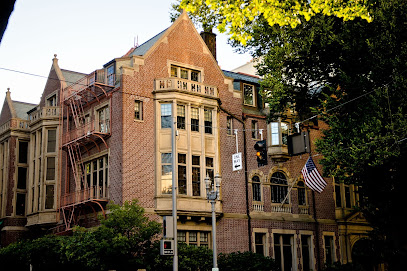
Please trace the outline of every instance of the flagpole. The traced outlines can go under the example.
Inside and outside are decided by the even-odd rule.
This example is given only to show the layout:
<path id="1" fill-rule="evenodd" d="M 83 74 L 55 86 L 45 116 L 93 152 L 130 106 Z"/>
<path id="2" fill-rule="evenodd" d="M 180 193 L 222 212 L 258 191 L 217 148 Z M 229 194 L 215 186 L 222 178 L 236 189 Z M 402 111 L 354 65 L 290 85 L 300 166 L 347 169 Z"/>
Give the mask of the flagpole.
<path id="1" fill-rule="evenodd" d="M 315 222 L 316 243 L 317 243 L 316 247 L 317 251 L 317 256 L 318 254 L 317 261 L 317 270 L 321 270 L 320 258 L 320 245 L 319 228 L 319 224 L 317 218 L 316 204 L 315 197 L 315 193 L 314 189 L 310 189 L 312 190 L 313 211 L 313 215 Z M 311 145 L 310 143 L 309 158 L 313 157 L 312 156 L 312 154 Z M 309 131 L 308 132 L 309 134 Z"/>

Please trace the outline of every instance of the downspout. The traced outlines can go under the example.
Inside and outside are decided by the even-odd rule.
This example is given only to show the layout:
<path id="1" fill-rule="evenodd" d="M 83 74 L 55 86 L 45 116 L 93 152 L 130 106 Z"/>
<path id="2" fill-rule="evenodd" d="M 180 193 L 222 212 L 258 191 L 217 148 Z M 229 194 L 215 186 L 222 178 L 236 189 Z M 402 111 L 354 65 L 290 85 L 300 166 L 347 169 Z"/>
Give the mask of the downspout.
<path id="1" fill-rule="evenodd" d="M 243 160 L 244 162 L 245 182 L 246 205 L 246 214 L 248 218 L 248 243 L 249 251 L 252 252 L 252 245 L 251 226 L 251 219 L 249 207 L 249 200 L 248 185 L 247 158 L 246 160 L 247 155 L 246 146 L 247 145 L 246 138 L 246 132 L 244 118 L 240 119 L 236 116 L 225 109 L 221 106 L 221 102 L 222 101 L 218 100 L 218 106 L 220 110 L 221 110 L 242 124 L 243 128 L 243 144 L 244 152 L 243 150 L 244 156 Z"/>

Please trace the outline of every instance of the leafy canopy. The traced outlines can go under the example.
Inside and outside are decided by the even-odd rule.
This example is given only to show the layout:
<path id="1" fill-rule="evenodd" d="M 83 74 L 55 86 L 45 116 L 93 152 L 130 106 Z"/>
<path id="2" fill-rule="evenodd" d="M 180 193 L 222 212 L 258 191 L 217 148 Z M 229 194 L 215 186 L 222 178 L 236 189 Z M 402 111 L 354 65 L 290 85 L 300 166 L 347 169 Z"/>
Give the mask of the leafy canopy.
<path id="1" fill-rule="evenodd" d="M 186 10 L 192 17 L 198 18 L 206 28 L 211 23 L 213 28 L 216 24 L 218 29 L 221 33 L 225 32 L 230 35 L 232 39 L 244 44 L 252 38 L 252 29 L 253 25 L 257 25 L 260 19 L 266 20 L 269 25 L 289 26 L 293 28 L 306 21 L 308 21 L 317 14 L 331 15 L 348 20 L 352 20 L 356 18 L 361 18 L 371 22 L 372 18 L 368 11 L 367 1 L 363 0 L 348 1 L 326 0 L 254 0 L 250 1 L 244 0 L 179 0 L 179 7 Z"/>

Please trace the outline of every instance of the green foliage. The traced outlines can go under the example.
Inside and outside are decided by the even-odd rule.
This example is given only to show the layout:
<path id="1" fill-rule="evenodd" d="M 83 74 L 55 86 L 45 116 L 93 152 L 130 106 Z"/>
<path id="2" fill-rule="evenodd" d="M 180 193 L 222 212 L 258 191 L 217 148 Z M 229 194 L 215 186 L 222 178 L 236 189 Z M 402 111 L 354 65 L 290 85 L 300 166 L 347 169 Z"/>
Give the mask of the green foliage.
<path id="1" fill-rule="evenodd" d="M 229 254 L 219 254 L 218 259 L 218 265 L 220 270 L 237 271 L 278 271 L 279 269 L 274 260 L 268 257 L 250 252 L 234 252 Z M 213 266 L 213 251 L 205 247 L 198 247 L 186 245 L 185 243 L 179 243 L 178 246 L 179 268 L 180 271 L 210 271 Z M 154 250 L 151 250 L 150 254 L 146 257 L 146 262 L 148 263 L 147 270 L 164 271 L 170 271 L 173 267 L 173 256 L 163 256 L 159 255 L 159 244 L 157 243 Z"/>
<path id="2" fill-rule="evenodd" d="M 181 9 L 185 9 L 194 20 L 199 22 L 204 26 L 211 28 L 216 26 L 221 33 L 225 32 L 230 35 L 232 39 L 237 41 L 244 45 L 253 38 L 253 27 L 259 24 L 259 20 L 263 20 L 270 26 L 288 26 L 294 28 L 303 23 L 309 21 L 314 15 L 321 14 L 328 16 L 335 16 L 344 20 L 352 20 L 356 18 L 361 18 L 367 21 L 371 21 L 371 17 L 368 9 L 368 1 L 347 1 L 325 0 L 297 1 L 299 0 L 259 0 L 255 1 L 237 0 L 179 0 L 173 7 L 176 15 Z"/>
<path id="3" fill-rule="evenodd" d="M 391 270 L 400 270 L 399 263 L 405 259 L 407 238 L 400 223 L 400 206 L 404 205 L 403 199 L 407 186 L 405 181 L 407 156 L 407 57 L 407 2 L 402 0 L 381 0 L 370 2 L 369 11 L 374 19 L 371 23 L 359 18 L 345 22 L 339 18 L 318 14 L 294 28 L 287 26 L 270 26 L 265 18 L 253 27 L 253 37 L 242 50 L 248 51 L 260 59 L 259 74 L 264 76 L 263 88 L 267 101 L 270 105 L 271 117 L 281 116 L 289 106 L 298 113 L 296 121 L 306 123 L 315 114 L 329 126 L 322 139 L 317 141 L 317 151 L 323 154 L 324 175 L 328 177 L 335 176 L 335 181 L 357 184 L 359 188 L 363 213 L 375 230 L 374 238 L 384 240 L 381 246 L 376 247 L 390 264 Z"/>
<path id="4" fill-rule="evenodd" d="M 12 266 L 17 270 L 29 270 L 29 262 L 30 243 L 26 241 L 21 241 L 9 245 L 9 246 L 0 249 L 0 262 L 2 266 Z"/>
<path id="5" fill-rule="evenodd" d="M 184 243 L 178 243 L 178 269 L 181 271 L 210 271 L 212 267 L 212 250 L 205 247 L 190 246 Z M 157 242 L 154 247 L 154 249 L 150 251 L 149 255 L 146 256 L 147 270 L 163 271 L 167 271 L 173 270 L 173 256 L 164 256 L 160 255 L 159 246 L 159 242 Z"/>
<path id="6" fill-rule="evenodd" d="M 218 262 L 219 262 L 219 270 L 238 271 L 276 271 L 280 269 L 273 259 L 269 257 L 265 257 L 262 255 L 251 252 L 235 252 L 228 254 L 220 254 Z"/>
<path id="7" fill-rule="evenodd" d="M 33 264 L 34 270 L 78 270 L 76 271 L 84 270 L 88 271 L 97 270 L 136 270 L 145 266 L 144 257 L 153 246 L 153 242 L 161 231 L 161 225 L 156 222 L 148 220 L 144 213 L 144 209 L 137 204 L 139 203 L 135 200 L 131 202 L 126 202 L 121 206 L 113 204 L 108 205 L 109 215 L 105 218 L 101 217 L 101 226 L 91 229 L 79 228 L 75 228 L 72 236 L 57 236 L 51 235 L 12 244 L 5 248 L 0 249 L 0 261 L 16 266 L 16 270 L 28 270 L 29 264 Z"/>

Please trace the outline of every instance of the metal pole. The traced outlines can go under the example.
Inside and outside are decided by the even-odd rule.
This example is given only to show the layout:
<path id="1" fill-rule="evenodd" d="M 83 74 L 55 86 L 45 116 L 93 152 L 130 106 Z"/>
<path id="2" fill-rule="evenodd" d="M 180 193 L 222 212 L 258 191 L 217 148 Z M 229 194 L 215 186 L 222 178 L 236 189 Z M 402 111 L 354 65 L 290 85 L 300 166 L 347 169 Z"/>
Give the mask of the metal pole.
<path id="1" fill-rule="evenodd" d="M 176 131 L 175 127 L 176 123 L 175 118 L 175 111 L 176 107 L 174 106 L 175 102 L 172 105 L 172 123 L 171 127 L 172 149 L 172 206 L 173 226 L 174 246 L 173 267 L 173 271 L 178 271 L 178 260 L 177 239 L 177 198 L 176 175 Z"/>
<path id="2" fill-rule="evenodd" d="M 214 200 L 211 201 L 212 213 L 212 228 L 213 246 L 213 266 L 214 270 L 218 270 L 217 267 L 217 256 L 216 239 L 216 222 L 215 207 L 216 201 Z"/>

